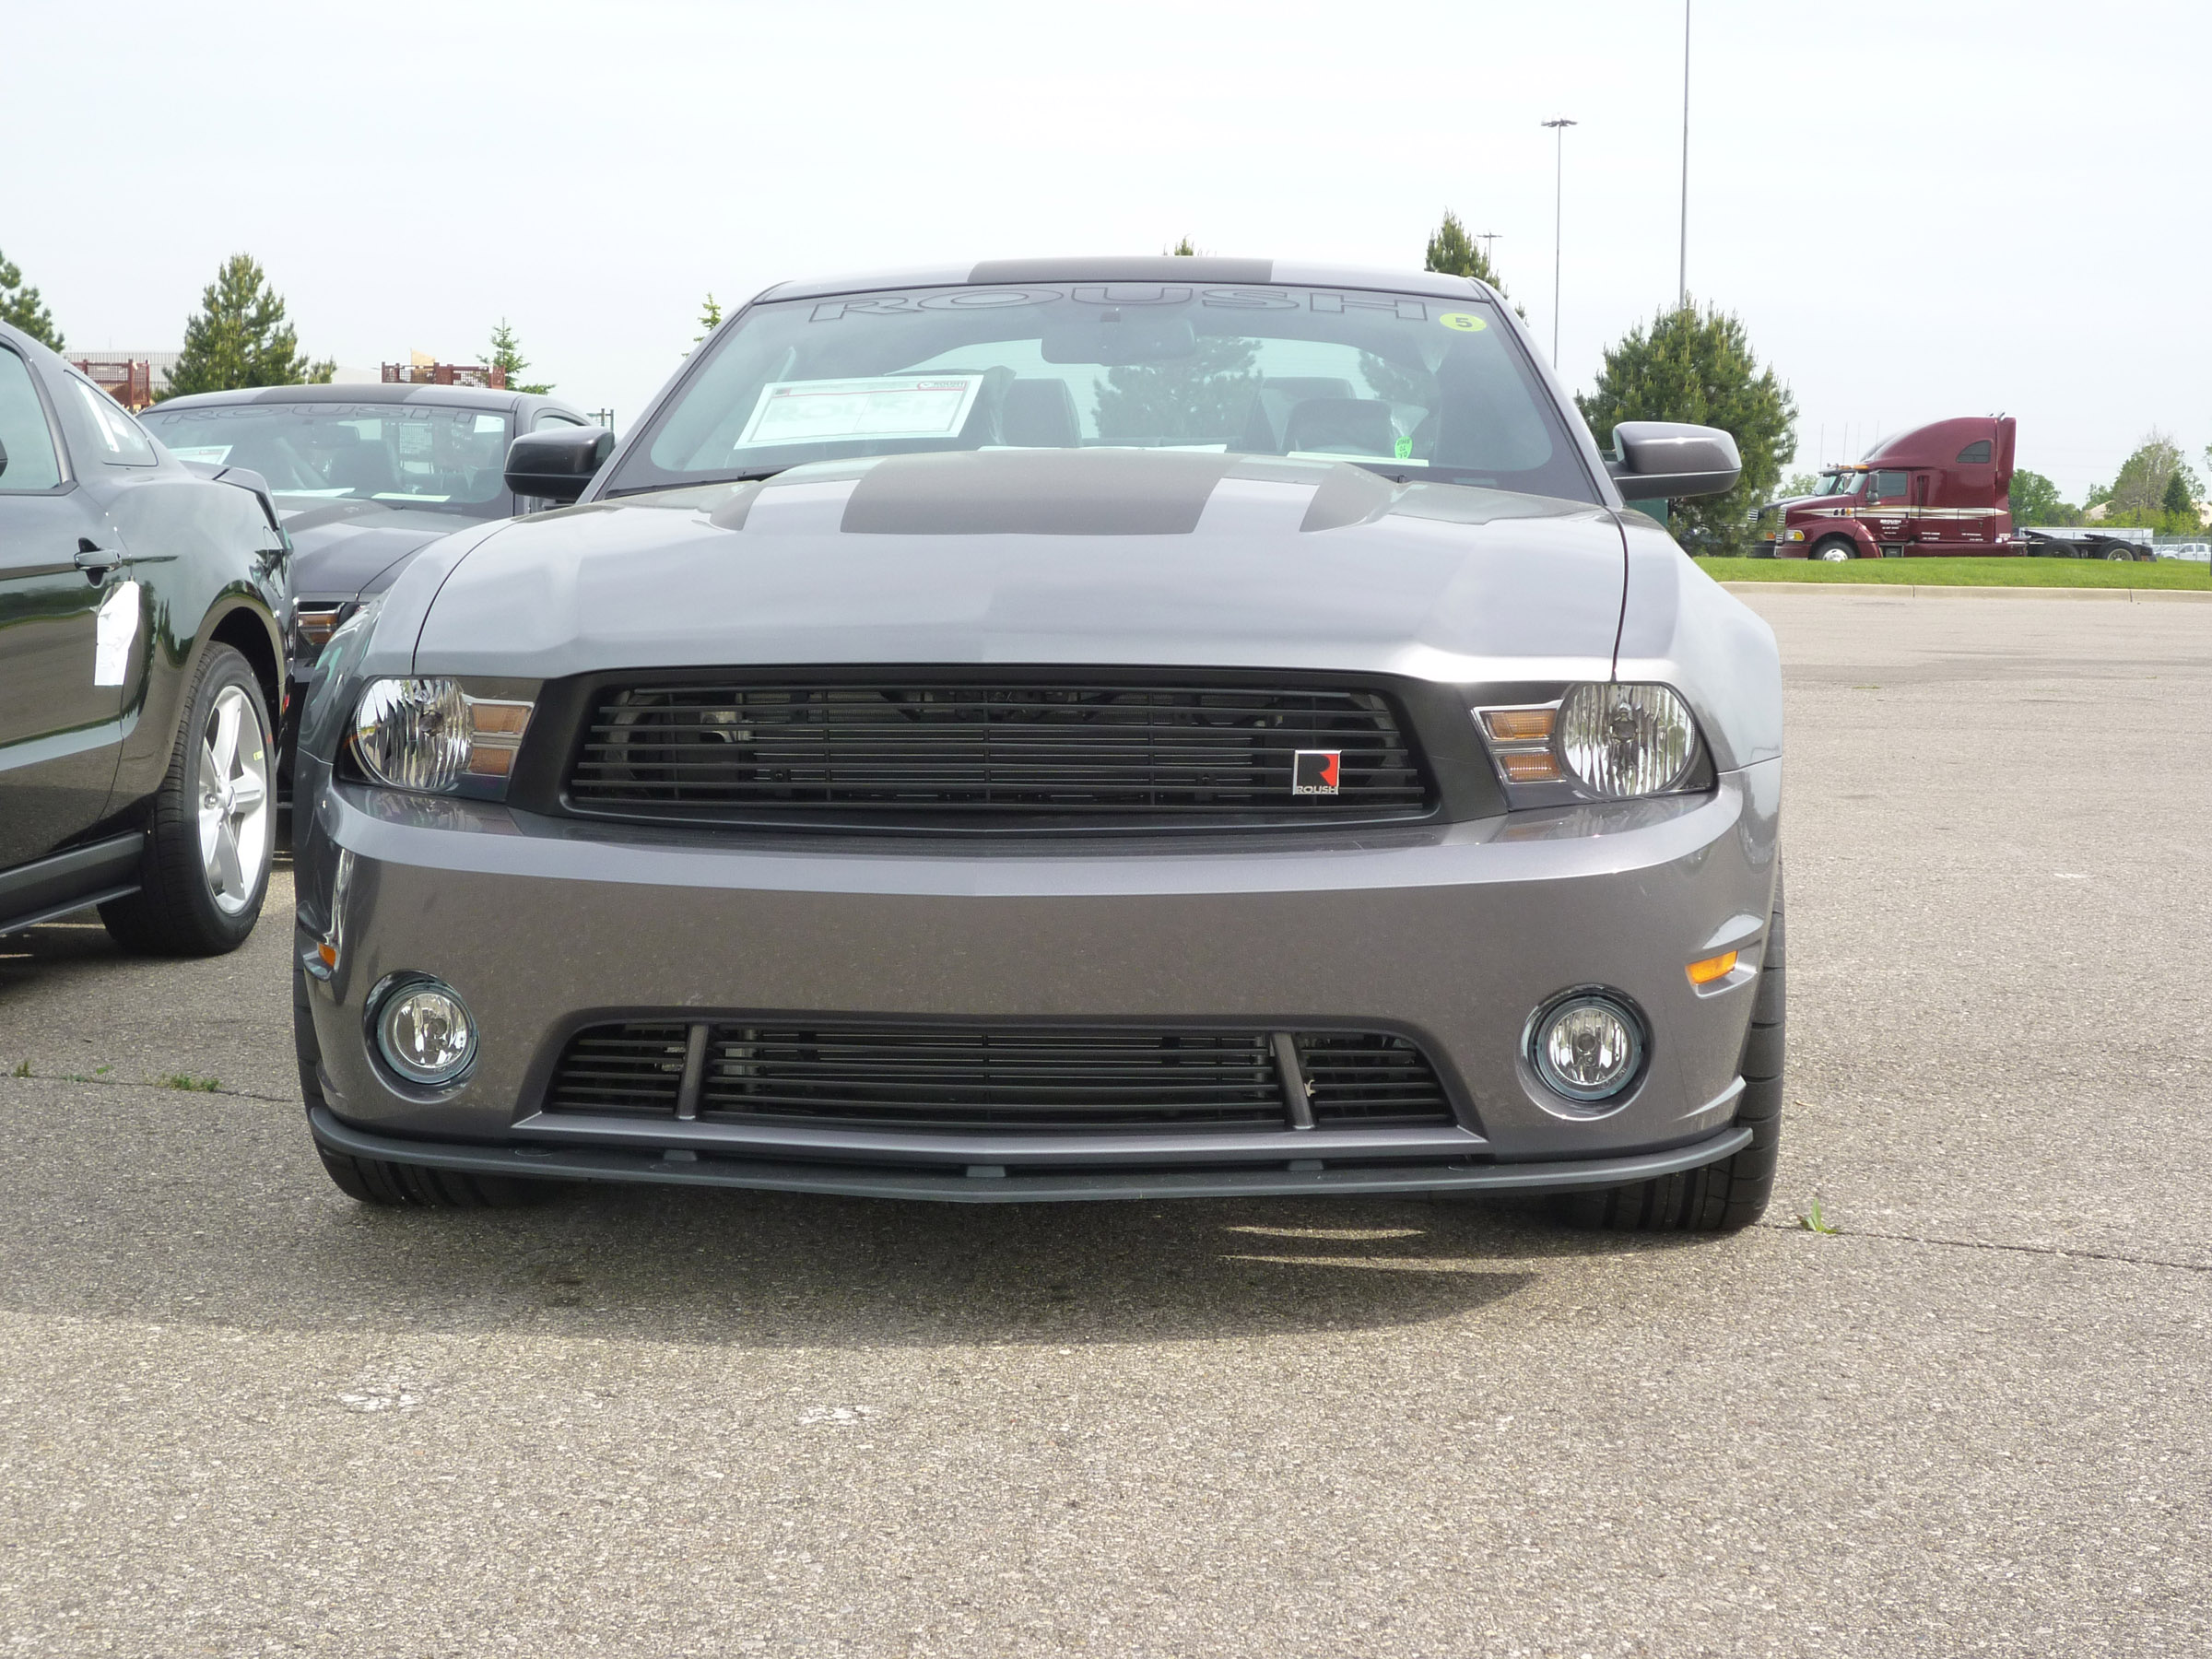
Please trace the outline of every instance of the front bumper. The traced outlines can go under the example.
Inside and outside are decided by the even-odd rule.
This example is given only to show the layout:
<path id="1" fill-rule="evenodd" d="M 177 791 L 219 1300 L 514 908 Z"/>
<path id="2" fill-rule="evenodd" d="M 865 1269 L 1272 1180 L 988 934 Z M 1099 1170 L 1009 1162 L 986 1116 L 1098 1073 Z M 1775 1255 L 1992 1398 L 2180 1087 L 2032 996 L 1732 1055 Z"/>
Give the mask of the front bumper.
<path id="1" fill-rule="evenodd" d="M 1453 1162 L 1311 1169 L 1093 1170 L 1076 1172 L 1015 1172 L 993 1166 L 958 1172 L 665 1154 L 613 1148 L 568 1149 L 526 1145 L 490 1147 L 431 1142 L 371 1134 L 347 1124 L 324 1109 L 310 1109 L 310 1127 L 318 1144 L 334 1152 L 361 1158 L 402 1161 L 474 1174 L 554 1181 L 590 1181 L 734 1188 L 912 1200 L 976 1203 L 1301 1195 L 1317 1196 L 1384 1195 L 1435 1192 L 1572 1192 L 1618 1185 L 1692 1170 L 1731 1156 L 1753 1139 L 1750 1127 L 1735 1127 L 1664 1153 L 1536 1163 Z"/>
<path id="2" fill-rule="evenodd" d="M 335 968 L 308 995 L 329 1112 L 315 1126 L 325 1145 L 368 1156 L 496 1171 L 978 1199 L 1616 1183 L 1724 1158 L 1772 887 L 1779 809 L 1779 761 L 1724 774 L 1710 795 L 1392 830 L 1033 842 L 705 835 L 588 824 L 338 784 L 309 759 L 316 847 L 300 866 L 301 959 L 332 935 L 331 877 L 338 850 L 351 854 Z M 1387 1030 L 1418 1042 L 1446 1086 L 1455 1122 L 1429 1128 L 978 1134 L 606 1118 L 541 1110 L 558 1053 L 582 1026 L 628 1019 L 739 1020 L 753 1017 Z M 1621 992 L 1645 1014 L 1652 1043 L 1641 1080 L 1599 1115 L 1550 1097 L 1524 1057 L 1530 1013 L 1559 991 L 1593 984 Z M 364 1034 L 373 989 L 398 972 L 432 974 L 462 992 L 478 1023 L 479 1058 L 461 1085 L 441 1093 L 400 1085 L 371 1058 Z M 1742 953 L 1737 971 L 1703 991 L 1689 985 L 1685 964 L 1729 947 Z"/>

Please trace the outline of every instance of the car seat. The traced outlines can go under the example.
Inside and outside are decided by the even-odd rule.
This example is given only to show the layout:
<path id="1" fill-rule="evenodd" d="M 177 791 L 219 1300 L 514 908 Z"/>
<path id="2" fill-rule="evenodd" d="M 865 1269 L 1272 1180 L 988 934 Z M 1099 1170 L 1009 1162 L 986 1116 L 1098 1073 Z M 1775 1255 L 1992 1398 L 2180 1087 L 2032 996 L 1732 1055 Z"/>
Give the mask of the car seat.
<path id="1" fill-rule="evenodd" d="M 358 498 L 397 491 L 397 477 L 389 451 L 382 441 L 361 441 L 356 432 L 350 444 L 339 439 L 340 446 L 332 453 L 325 471 L 331 488 L 350 488 Z"/>
<path id="2" fill-rule="evenodd" d="M 1080 422 L 1072 392 L 1066 382 L 1055 376 L 1014 379 L 1006 389 L 1000 413 L 1001 441 L 1008 446 L 1079 448 L 1081 440 Z"/>

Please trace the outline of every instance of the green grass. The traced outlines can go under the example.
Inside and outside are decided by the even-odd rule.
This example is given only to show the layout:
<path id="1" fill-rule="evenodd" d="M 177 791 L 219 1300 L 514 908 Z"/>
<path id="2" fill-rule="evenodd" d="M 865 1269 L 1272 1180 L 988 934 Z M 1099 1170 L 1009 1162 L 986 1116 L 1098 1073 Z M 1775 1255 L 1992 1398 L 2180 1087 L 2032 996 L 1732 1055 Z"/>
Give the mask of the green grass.
<path id="1" fill-rule="evenodd" d="M 218 1092 L 220 1088 L 219 1079 L 212 1077 L 198 1078 L 183 1074 L 176 1074 L 159 1080 L 159 1086 L 173 1089 L 204 1092 Z"/>
<path id="2" fill-rule="evenodd" d="M 1825 1216 L 1819 1198 L 1814 1197 L 1807 1211 L 1797 1217 L 1797 1228 L 1821 1235 L 1832 1236 L 1840 1233 L 1841 1230 Z"/>
<path id="3" fill-rule="evenodd" d="M 2212 590 L 2212 571 L 2206 564 L 2169 560 L 2147 563 L 2011 556 L 1988 556 L 1977 558 L 1899 558 L 1829 563 L 1806 559 L 1700 559 L 1697 563 L 1716 580 L 1906 585 L 2171 589 Z"/>

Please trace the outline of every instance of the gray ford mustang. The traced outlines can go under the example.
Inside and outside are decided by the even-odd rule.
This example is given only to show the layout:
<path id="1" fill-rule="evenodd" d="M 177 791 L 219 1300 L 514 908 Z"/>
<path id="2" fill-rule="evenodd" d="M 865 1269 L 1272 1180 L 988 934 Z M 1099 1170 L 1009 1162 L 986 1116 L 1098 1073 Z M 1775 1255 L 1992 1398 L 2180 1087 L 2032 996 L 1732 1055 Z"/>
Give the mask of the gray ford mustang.
<path id="1" fill-rule="evenodd" d="M 1018 261 L 770 289 L 709 338 L 621 445 L 597 430 L 521 437 L 507 459 L 512 488 L 575 505 L 445 537 L 342 628 L 321 661 L 301 732 L 296 1033 L 311 1129 L 333 1180 L 363 1202 L 459 1206 L 518 1202 L 557 1181 L 597 1178 L 965 1201 L 1549 1189 L 1583 1221 L 1622 1228 L 1724 1230 L 1758 1218 L 1771 1189 L 1782 1095 L 1781 685 L 1771 632 L 1629 504 L 1726 489 L 1739 465 L 1725 433 L 1629 423 L 1601 453 L 1510 310 L 1479 283 L 1232 259 Z"/>

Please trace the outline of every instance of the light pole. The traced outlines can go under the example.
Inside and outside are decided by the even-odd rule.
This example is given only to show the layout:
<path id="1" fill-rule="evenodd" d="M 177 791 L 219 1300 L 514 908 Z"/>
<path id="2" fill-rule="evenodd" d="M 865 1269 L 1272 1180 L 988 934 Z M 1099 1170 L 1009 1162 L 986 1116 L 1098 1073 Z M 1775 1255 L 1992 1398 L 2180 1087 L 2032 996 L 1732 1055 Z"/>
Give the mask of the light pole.
<path id="1" fill-rule="evenodd" d="M 1557 369 L 1559 355 L 1560 288 L 1561 210 L 1563 200 L 1563 130 L 1579 123 L 1568 118 L 1557 118 L 1540 124 L 1555 132 L 1555 283 L 1553 366 Z"/>
<path id="2" fill-rule="evenodd" d="M 1690 0 L 1685 0 L 1684 82 L 1678 284 L 1678 310 L 1687 310 L 1687 216 L 1689 112 L 1690 39 Z"/>

